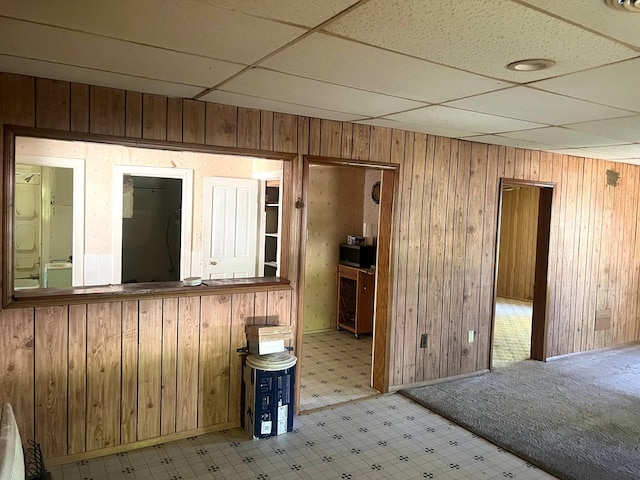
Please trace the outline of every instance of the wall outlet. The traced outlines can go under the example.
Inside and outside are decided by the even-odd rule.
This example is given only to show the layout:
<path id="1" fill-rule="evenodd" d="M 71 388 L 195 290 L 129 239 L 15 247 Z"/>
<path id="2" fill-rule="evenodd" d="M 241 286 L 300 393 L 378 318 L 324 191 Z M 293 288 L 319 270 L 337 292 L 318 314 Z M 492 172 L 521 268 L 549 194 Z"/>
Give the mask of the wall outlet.
<path id="1" fill-rule="evenodd" d="M 420 348 L 427 348 L 427 334 L 425 333 L 421 335 L 420 344 Z"/>
<path id="2" fill-rule="evenodd" d="M 475 332 L 472 330 L 471 329 L 468 333 L 468 341 L 469 343 L 473 343 L 474 341 Z"/>

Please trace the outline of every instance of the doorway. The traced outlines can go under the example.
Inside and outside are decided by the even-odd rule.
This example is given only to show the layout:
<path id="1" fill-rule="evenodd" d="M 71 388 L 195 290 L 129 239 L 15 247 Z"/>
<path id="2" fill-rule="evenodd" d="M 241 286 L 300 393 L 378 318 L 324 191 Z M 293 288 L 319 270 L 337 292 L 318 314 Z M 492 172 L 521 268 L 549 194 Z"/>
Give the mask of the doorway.
<path id="1" fill-rule="evenodd" d="M 15 288 L 44 288 L 50 286 L 80 286 L 84 284 L 84 186 L 85 168 L 83 159 L 26 155 L 16 155 L 16 207 L 25 199 L 28 212 L 21 212 L 22 208 L 16 208 L 16 235 L 20 234 L 24 237 L 21 242 L 16 242 L 15 261 Z M 26 242 L 29 246 L 21 252 L 20 244 Z M 27 225 L 24 231 L 19 227 Z M 25 193 L 27 199 L 21 198 Z"/>
<path id="2" fill-rule="evenodd" d="M 305 159 L 303 227 L 299 307 L 298 347 L 299 363 L 299 394 L 300 410 L 307 411 L 377 394 L 386 390 L 387 311 L 391 210 L 396 166 L 348 162 L 314 157 Z M 340 258 L 345 246 L 353 255 L 353 250 L 371 252 L 377 256 L 372 263 L 363 258 Z M 344 287 L 347 283 L 353 286 L 352 296 L 353 306 L 346 307 Z M 348 245 L 348 238 L 356 245 Z"/>
<path id="3" fill-rule="evenodd" d="M 492 333 L 491 368 L 499 368 L 528 359 L 545 360 L 546 290 L 551 210 L 552 187 L 523 181 L 501 180 L 495 291 L 495 301 Z"/>
<path id="4" fill-rule="evenodd" d="M 111 277 L 111 283 L 155 281 L 160 275 L 164 276 L 171 270 L 171 278 L 182 279 L 190 276 L 191 268 L 190 250 L 192 229 L 193 193 L 193 171 L 185 169 L 119 165 L 115 165 L 113 169 L 112 220 L 113 225 L 111 271 L 106 273 Z M 163 256 L 163 272 L 156 271 L 139 273 L 128 271 L 123 271 L 124 255 L 127 248 L 124 244 L 125 223 L 134 213 L 137 208 L 142 208 L 140 214 L 131 223 L 135 231 L 146 232 L 152 223 L 158 223 L 158 238 L 155 242 L 159 249 L 155 254 Z M 161 220 L 155 220 L 153 208 L 146 205 L 148 198 L 154 195 L 153 190 L 160 192 L 159 187 L 164 180 L 175 180 L 169 188 L 173 190 L 171 205 Z M 140 189 L 138 200 L 144 200 L 142 205 L 136 200 L 133 189 L 136 180 Z M 134 234 L 129 240 L 136 246 L 142 238 Z M 173 252 L 169 260 L 169 251 Z"/>
<path id="5" fill-rule="evenodd" d="M 182 179 L 124 175 L 123 180 L 123 192 L 124 200 L 122 224 L 122 283 L 156 282 L 163 281 L 180 281 L 180 266 L 181 246 L 180 239 L 182 219 Z"/>

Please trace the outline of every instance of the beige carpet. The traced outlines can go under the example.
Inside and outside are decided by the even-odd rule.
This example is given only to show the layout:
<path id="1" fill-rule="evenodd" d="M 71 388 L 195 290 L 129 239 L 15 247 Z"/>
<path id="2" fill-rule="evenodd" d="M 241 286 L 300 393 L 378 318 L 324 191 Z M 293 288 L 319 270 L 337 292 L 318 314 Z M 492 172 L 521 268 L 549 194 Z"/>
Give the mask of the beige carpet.
<path id="1" fill-rule="evenodd" d="M 640 344 L 635 346 L 571 356 L 546 363 L 529 360 L 513 364 L 480 376 L 401 391 L 415 401 L 562 479 L 575 480 L 640 480 Z"/>

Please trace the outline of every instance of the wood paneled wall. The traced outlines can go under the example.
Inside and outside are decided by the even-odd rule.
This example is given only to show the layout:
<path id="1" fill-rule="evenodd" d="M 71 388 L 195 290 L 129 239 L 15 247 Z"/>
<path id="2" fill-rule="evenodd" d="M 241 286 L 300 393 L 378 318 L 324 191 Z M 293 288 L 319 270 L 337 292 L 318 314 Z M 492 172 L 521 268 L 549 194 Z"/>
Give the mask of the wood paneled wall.
<path id="1" fill-rule="evenodd" d="M 11 343 L 12 349 L 1 354 L 3 401 L 10 401 L 19 413 L 17 417 L 24 438 L 34 438 L 41 444 L 45 458 L 61 457 L 182 432 L 203 430 L 213 426 L 236 426 L 240 420 L 241 378 L 241 357 L 235 349 L 246 346 L 245 325 L 271 323 L 276 319 L 289 321 L 292 301 L 292 290 L 269 292 L 144 300 L 2 311 L 3 347 Z"/>
<path id="2" fill-rule="evenodd" d="M 503 297 L 526 300 L 533 300 L 535 268 L 539 194 L 539 187 L 516 186 L 502 192 L 502 202 L 497 285 L 497 295 Z"/>
<path id="3" fill-rule="evenodd" d="M 640 283 L 640 225 L 637 221 L 640 198 L 638 167 L 576 157 L 474 143 L 397 130 L 276 113 L 0 73 L 0 123 L 144 138 L 297 153 L 292 177 L 283 179 L 291 188 L 283 207 L 291 209 L 292 225 L 283 232 L 291 237 L 287 275 L 294 292 L 154 300 L 0 311 L 0 401 L 12 402 L 24 438 L 34 437 L 43 444 L 49 458 L 234 420 L 240 368 L 232 346 L 240 344 L 241 330 L 248 318 L 275 310 L 296 328 L 301 211 L 292 207 L 302 188 L 302 153 L 400 164 L 393 217 L 389 368 L 390 386 L 395 386 L 488 369 L 494 286 L 499 181 L 500 177 L 555 182 L 549 256 L 547 354 L 553 356 L 639 340 L 638 306 Z M 611 311 L 611 328 L 595 330 L 595 313 Z M 619 187 L 605 185 L 605 170 L 610 168 L 622 173 Z M 428 334 L 428 347 L 419 349 L 420 334 Z M 468 330 L 476 331 L 476 342 L 467 343 Z"/>

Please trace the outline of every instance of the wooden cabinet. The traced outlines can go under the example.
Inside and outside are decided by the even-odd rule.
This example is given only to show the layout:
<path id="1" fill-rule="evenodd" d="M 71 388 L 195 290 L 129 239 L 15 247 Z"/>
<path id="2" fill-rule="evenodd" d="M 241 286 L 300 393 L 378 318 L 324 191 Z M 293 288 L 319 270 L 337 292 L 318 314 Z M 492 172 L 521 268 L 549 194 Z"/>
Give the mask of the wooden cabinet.
<path id="1" fill-rule="evenodd" d="M 346 330 L 353 333 L 357 339 L 363 333 L 371 333 L 373 329 L 374 296 L 375 288 L 375 275 L 373 271 L 338 264 L 337 277 L 338 296 L 337 319 L 337 330 Z"/>

